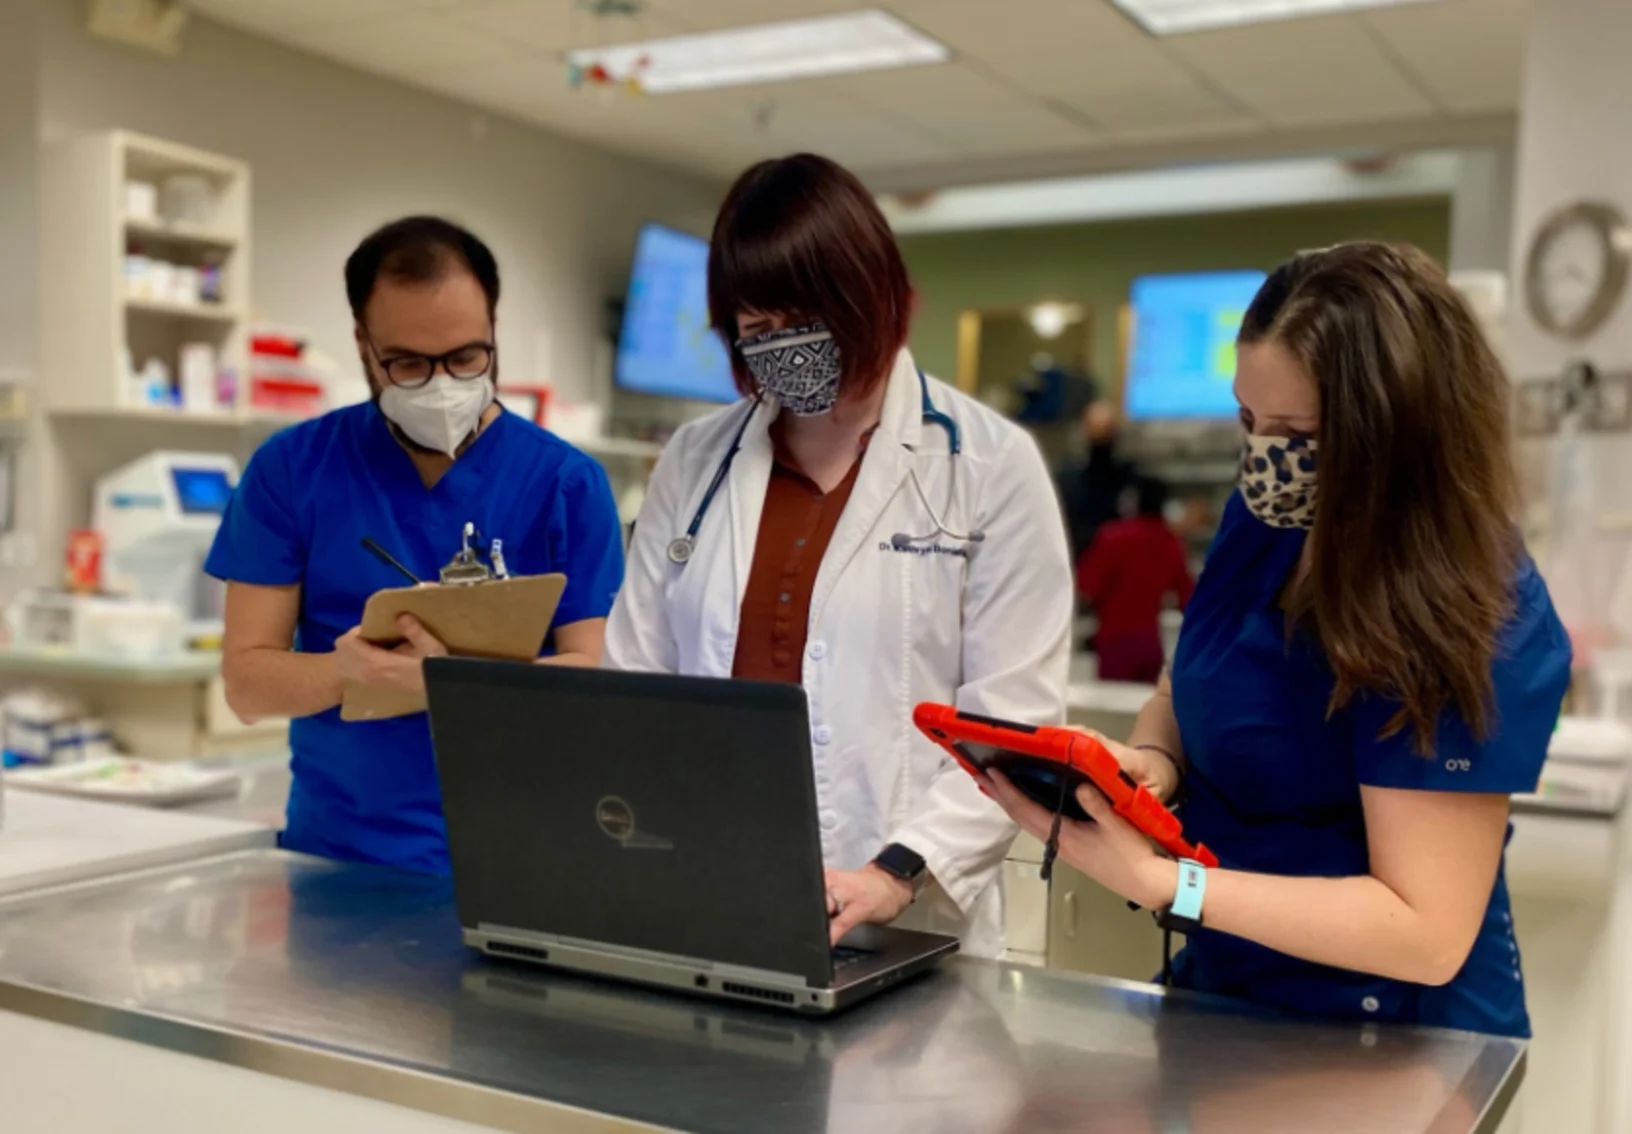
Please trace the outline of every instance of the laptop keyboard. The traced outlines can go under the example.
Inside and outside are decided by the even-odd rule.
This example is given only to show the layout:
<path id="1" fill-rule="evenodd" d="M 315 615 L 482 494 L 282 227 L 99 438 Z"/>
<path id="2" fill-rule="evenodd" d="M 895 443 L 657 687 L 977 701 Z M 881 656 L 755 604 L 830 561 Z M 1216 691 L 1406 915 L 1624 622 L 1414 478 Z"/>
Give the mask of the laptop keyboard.
<path id="1" fill-rule="evenodd" d="M 835 971 L 841 971 L 874 955 L 871 951 L 842 946 L 837 946 L 832 949 L 832 960 Z"/>

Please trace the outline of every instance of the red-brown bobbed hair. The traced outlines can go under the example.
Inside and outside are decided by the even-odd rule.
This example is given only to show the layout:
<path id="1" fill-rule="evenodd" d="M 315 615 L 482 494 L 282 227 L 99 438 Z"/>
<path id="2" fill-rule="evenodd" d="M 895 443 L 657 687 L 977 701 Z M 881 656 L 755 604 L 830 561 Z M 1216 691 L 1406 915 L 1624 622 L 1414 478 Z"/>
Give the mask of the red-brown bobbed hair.
<path id="1" fill-rule="evenodd" d="M 760 162 L 741 175 L 728 193 L 713 230 L 708 267 L 709 308 L 712 324 L 727 344 L 738 388 L 747 396 L 757 390 L 735 346 L 738 312 L 750 311 L 791 316 L 796 322 L 821 321 L 832 334 L 842 359 L 841 398 L 864 397 L 886 379 L 908 335 L 913 292 L 901 253 L 889 225 L 869 192 L 854 175 L 831 160 L 809 153 Z"/>

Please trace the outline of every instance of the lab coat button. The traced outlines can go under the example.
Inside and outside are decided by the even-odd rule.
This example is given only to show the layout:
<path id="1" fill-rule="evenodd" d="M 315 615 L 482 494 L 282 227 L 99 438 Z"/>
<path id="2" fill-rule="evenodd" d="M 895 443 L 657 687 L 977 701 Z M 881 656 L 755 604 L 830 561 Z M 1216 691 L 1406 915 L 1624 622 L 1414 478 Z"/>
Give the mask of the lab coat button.
<path id="1" fill-rule="evenodd" d="M 813 739 L 816 744 L 822 746 L 829 744 L 832 738 L 831 730 L 826 726 L 818 726 L 813 733 Z"/>
<path id="2" fill-rule="evenodd" d="M 820 822 L 821 828 L 825 831 L 831 831 L 837 828 L 837 819 L 836 814 L 830 811 L 825 811 L 820 814 Z"/>
<path id="3" fill-rule="evenodd" d="M 813 660 L 820 661 L 826 656 L 826 647 L 824 642 L 818 640 L 810 644 L 808 648 L 809 657 Z"/>
<path id="4" fill-rule="evenodd" d="M 1369 1013 L 1374 1013 L 1380 1010 L 1380 1002 L 1375 996 L 1366 996 L 1361 1003 L 1363 1010 Z"/>

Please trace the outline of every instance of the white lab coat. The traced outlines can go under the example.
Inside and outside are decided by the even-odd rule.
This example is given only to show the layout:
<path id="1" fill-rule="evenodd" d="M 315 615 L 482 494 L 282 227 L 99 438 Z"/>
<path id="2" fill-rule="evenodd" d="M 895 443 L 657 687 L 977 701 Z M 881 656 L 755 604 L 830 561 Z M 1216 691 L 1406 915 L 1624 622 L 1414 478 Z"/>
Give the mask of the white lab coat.
<path id="1" fill-rule="evenodd" d="M 829 868 L 858 869 L 892 841 L 920 852 L 938 884 L 903 921 L 962 934 L 965 952 L 993 957 L 1003 950 L 1001 864 L 1017 829 L 963 771 L 913 726 L 911 712 L 920 701 L 952 703 L 968 712 L 1049 725 L 1063 720 L 1073 602 L 1069 556 L 1051 480 L 1033 440 L 1018 425 L 943 383 L 929 380 L 930 399 L 961 428 L 962 454 L 952 459 L 946 431 L 922 420 L 921 389 L 913 357 L 903 349 L 890 375 L 880 422 L 817 575 L 810 611 L 802 683 L 807 692 L 822 849 Z M 636 525 L 624 585 L 610 618 L 604 656 L 613 668 L 725 677 L 732 672 L 739 618 L 773 460 L 769 429 L 775 407 L 761 407 L 748 426 L 727 480 L 704 517 L 691 560 L 682 567 L 668 560 L 667 545 L 685 531 L 749 407 L 739 403 L 679 429 L 658 463 Z M 976 545 L 942 535 L 901 552 L 890 543 L 895 534 L 925 535 L 935 524 L 908 477 L 911 469 L 948 529 L 986 533 Z M 954 501 L 946 506 L 953 459 L 959 462 Z"/>

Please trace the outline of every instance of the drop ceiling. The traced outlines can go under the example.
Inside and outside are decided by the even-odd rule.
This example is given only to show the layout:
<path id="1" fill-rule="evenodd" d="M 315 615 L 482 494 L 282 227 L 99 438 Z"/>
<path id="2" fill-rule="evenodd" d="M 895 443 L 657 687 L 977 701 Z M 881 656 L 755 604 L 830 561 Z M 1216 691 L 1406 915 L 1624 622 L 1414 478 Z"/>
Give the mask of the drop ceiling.
<path id="1" fill-rule="evenodd" d="M 880 188 L 909 188 L 1181 160 L 1377 145 L 1436 145 L 1499 140 L 1517 105 L 1526 0 L 1443 0 L 1173 36 L 1153 37 L 1106 0 L 652 0 L 633 18 L 596 19 L 575 0 L 188 0 L 198 14 L 318 55 L 667 166 L 722 180 L 756 158 L 802 148 L 824 152 L 859 170 Z M 950 46 L 950 63 L 857 75 L 658 96 L 603 89 L 568 89 L 565 55 L 572 49 L 860 8 L 881 7 Z"/>

